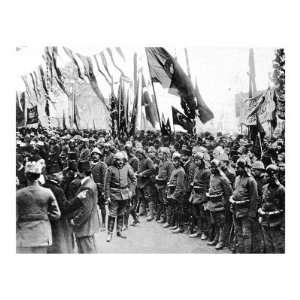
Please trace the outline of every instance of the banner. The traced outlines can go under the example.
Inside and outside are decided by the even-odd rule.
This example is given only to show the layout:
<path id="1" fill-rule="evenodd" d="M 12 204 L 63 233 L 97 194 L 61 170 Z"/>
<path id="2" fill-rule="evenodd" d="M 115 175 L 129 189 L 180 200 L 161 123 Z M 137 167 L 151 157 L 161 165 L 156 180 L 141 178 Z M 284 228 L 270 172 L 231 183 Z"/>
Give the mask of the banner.
<path id="1" fill-rule="evenodd" d="M 274 89 L 268 89 L 257 96 L 249 99 L 245 99 L 243 103 L 242 102 L 240 123 L 248 126 L 252 125 L 256 125 L 256 113 L 259 118 L 261 123 L 273 120 L 273 112 L 275 109 L 275 103 L 273 99 L 274 95 Z"/>
<path id="2" fill-rule="evenodd" d="M 34 106 L 30 108 L 27 108 L 27 124 L 30 125 L 28 124 L 33 124 L 38 123 L 38 111 L 37 106 Z"/>

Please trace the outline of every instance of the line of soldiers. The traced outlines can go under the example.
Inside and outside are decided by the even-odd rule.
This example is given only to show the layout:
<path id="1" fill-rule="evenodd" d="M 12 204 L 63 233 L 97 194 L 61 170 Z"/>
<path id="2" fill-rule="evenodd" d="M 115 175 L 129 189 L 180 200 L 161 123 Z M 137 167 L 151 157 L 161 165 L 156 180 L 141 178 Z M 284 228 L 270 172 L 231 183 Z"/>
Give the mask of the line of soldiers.
<path id="1" fill-rule="evenodd" d="M 198 238 L 219 250 L 227 247 L 235 253 L 281 253 L 285 251 L 284 235 L 285 231 L 284 144 L 280 138 L 265 145 L 261 161 L 254 153 L 252 145 L 243 137 L 232 138 L 220 135 L 215 138 L 208 134 L 205 138 L 193 140 L 187 135 L 180 136 L 180 140 L 170 141 L 158 136 L 152 136 L 153 140 L 136 136 L 127 141 L 113 141 L 107 133 L 93 133 L 86 137 L 58 131 L 50 133 L 45 131 L 37 134 L 17 133 L 17 246 L 19 252 L 34 252 L 40 247 L 44 253 L 73 252 L 74 246 L 74 236 L 79 253 L 96 253 L 95 233 L 99 230 L 107 230 L 107 242 L 111 242 L 115 225 L 118 238 L 126 238 L 124 231 L 128 228 L 130 215 L 132 219 L 132 226 L 138 225 L 140 217 L 145 216 L 148 222 L 156 221 L 173 234 L 188 234 L 190 238 Z M 33 241 L 39 235 L 40 241 Z M 45 194 L 43 202 L 40 194 Z"/>

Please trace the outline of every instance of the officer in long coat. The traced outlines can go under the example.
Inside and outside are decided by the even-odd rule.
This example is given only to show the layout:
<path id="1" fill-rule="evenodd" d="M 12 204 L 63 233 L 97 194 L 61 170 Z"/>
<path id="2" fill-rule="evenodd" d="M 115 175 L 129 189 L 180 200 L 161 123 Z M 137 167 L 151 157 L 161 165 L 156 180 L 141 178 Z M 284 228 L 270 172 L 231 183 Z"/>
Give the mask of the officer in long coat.
<path id="1" fill-rule="evenodd" d="M 125 164 L 124 160 L 124 156 L 122 152 L 117 152 L 114 156 L 114 164 L 108 168 L 105 179 L 104 190 L 105 199 L 108 205 L 109 213 L 108 219 L 107 238 L 107 242 L 110 242 L 112 238 L 112 235 L 116 219 L 117 223 L 117 236 L 121 238 L 127 238 L 122 234 L 122 230 L 124 219 L 124 214 L 126 210 L 127 201 L 131 198 L 130 186 L 130 182 L 136 185 L 136 178 L 134 172 L 129 164 Z"/>
<path id="2" fill-rule="evenodd" d="M 54 195 L 49 189 L 40 186 L 38 182 L 41 172 L 41 166 L 36 162 L 28 162 L 25 166 L 25 172 L 28 184 L 28 186 L 17 191 L 16 198 L 16 210 L 17 216 L 16 220 L 17 224 L 16 228 L 17 240 L 17 253 L 47 253 L 48 247 L 52 245 L 52 232 L 50 223 L 50 219 L 55 220 L 59 219 L 61 214 L 60 210 Z"/>

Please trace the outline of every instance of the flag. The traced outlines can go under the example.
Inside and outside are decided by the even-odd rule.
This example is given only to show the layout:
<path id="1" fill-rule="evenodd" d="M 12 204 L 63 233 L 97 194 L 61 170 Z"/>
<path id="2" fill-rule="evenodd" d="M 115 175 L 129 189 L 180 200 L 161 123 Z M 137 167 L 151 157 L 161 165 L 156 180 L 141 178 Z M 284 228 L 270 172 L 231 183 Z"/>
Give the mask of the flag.
<path id="1" fill-rule="evenodd" d="M 26 91 L 28 98 L 27 98 L 29 102 L 32 106 L 36 104 L 35 103 L 34 100 L 35 96 L 27 80 L 27 76 L 25 75 L 21 76 L 21 77 L 25 85 L 26 89 Z"/>
<path id="2" fill-rule="evenodd" d="M 265 135 L 265 132 L 263 127 L 260 121 L 258 113 L 256 113 L 256 125 L 254 125 L 248 126 L 249 130 L 249 137 L 253 142 L 253 151 L 257 158 L 261 159 L 262 151 L 262 143 L 264 139 Z"/>
<path id="3" fill-rule="evenodd" d="M 108 64 L 105 56 L 103 52 L 101 52 L 100 55 L 102 61 L 103 67 L 104 65 L 105 70 L 110 78 L 112 83 L 113 83 L 113 77 L 109 71 L 108 66 Z"/>
<path id="4" fill-rule="evenodd" d="M 202 123 L 204 124 L 215 117 L 213 113 L 206 104 L 203 99 L 201 95 L 196 80 L 195 89 L 195 94 L 197 102 L 197 106 L 198 116 Z"/>
<path id="5" fill-rule="evenodd" d="M 125 57 L 123 52 L 121 48 L 119 47 L 115 47 L 116 51 L 117 51 L 124 61 L 125 61 Z"/>
<path id="6" fill-rule="evenodd" d="M 118 100 L 114 94 L 113 85 L 111 89 L 110 106 L 111 126 L 111 128 L 112 136 L 115 137 L 117 136 L 118 128 Z"/>
<path id="7" fill-rule="evenodd" d="M 189 118 L 194 119 L 195 115 L 196 104 L 194 98 L 194 90 L 192 82 L 189 78 L 185 73 L 179 64 L 164 48 L 160 47 L 146 47 L 146 53 L 152 82 L 159 82 L 164 88 L 168 88 L 170 93 L 174 93 L 181 98 L 181 105 L 185 113 Z"/>
<path id="8" fill-rule="evenodd" d="M 34 77 L 32 73 L 30 73 L 31 81 L 32 79 L 33 88 L 37 101 L 39 102 L 40 99 L 39 94 L 37 90 L 37 89 Z"/>
<path id="9" fill-rule="evenodd" d="M 112 50 L 109 48 L 106 49 L 106 50 L 108 53 L 110 57 L 112 62 L 116 69 L 118 69 L 118 70 L 121 74 L 121 75 L 125 77 L 125 75 L 122 69 L 117 65 L 113 56 Z"/>
<path id="10" fill-rule="evenodd" d="M 179 125 L 190 133 L 192 133 L 193 132 L 194 124 L 191 120 L 175 108 L 172 105 L 172 110 L 173 124 L 175 124 Z"/>
<path id="11" fill-rule="evenodd" d="M 76 101 L 76 96 L 74 92 L 73 93 L 73 115 L 74 125 L 75 125 L 77 130 L 79 130 L 79 123 L 80 117 Z"/>
<path id="12" fill-rule="evenodd" d="M 37 106 L 34 106 L 30 108 L 27 108 L 27 124 L 33 124 L 38 123 L 38 111 Z"/>
<path id="13" fill-rule="evenodd" d="M 20 127 L 25 125 L 25 92 L 22 92 L 19 97 L 18 93 L 16 93 L 16 121 L 17 127 Z"/>
<path id="14" fill-rule="evenodd" d="M 142 76 L 142 90 L 143 88 L 142 95 L 142 106 L 144 106 L 145 110 L 146 119 L 150 122 L 153 127 L 155 128 L 156 123 L 158 123 L 159 122 L 156 108 L 155 104 L 154 99 L 151 98 L 150 95 L 148 88 L 146 85 L 145 79 L 143 75 Z"/>
<path id="15" fill-rule="evenodd" d="M 80 66 L 75 56 L 72 51 L 72 50 L 69 49 L 65 47 L 63 47 L 63 48 L 65 52 L 70 58 L 74 63 L 77 69 L 79 78 L 83 80 L 84 80 L 83 74 L 82 74 Z"/>
<path id="16" fill-rule="evenodd" d="M 165 120 L 165 118 L 163 113 L 162 112 L 161 127 L 161 134 L 164 136 L 169 136 L 171 133 L 171 129 L 169 120 L 169 118 L 167 123 Z"/>
<path id="17" fill-rule="evenodd" d="M 65 116 L 65 112 L 63 112 L 63 116 L 62 125 L 63 130 L 67 129 Z"/>
<path id="18" fill-rule="evenodd" d="M 64 84 L 64 80 L 63 75 L 61 71 L 58 66 L 57 60 L 58 56 L 58 51 L 57 47 L 52 47 L 52 55 L 53 67 L 55 75 L 56 76 L 54 76 L 58 85 L 65 94 L 68 95 L 68 94 L 65 88 Z"/>
<path id="19" fill-rule="evenodd" d="M 94 59 L 96 63 L 97 68 L 100 74 L 105 78 L 106 81 L 110 86 L 112 83 L 113 82 L 109 80 L 105 74 L 101 69 L 96 55 L 94 55 Z"/>

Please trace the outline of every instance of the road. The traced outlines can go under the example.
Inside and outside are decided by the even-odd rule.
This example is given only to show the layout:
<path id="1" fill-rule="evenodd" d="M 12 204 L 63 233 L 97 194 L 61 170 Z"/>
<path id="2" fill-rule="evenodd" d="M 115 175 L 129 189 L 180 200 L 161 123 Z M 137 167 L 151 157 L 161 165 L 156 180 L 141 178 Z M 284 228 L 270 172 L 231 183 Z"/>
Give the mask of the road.
<path id="1" fill-rule="evenodd" d="M 216 250 L 211 246 L 207 246 L 206 241 L 202 241 L 198 238 L 189 238 L 187 234 L 174 234 L 168 229 L 162 228 L 162 226 L 155 221 L 147 222 L 145 218 L 140 218 L 141 223 L 134 227 L 129 226 L 129 229 L 123 232 L 127 237 L 127 239 L 118 238 L 114 232 L 113 238 L 111 242 L 106 242 L 106 232 L 101 232 L 97 233 L 96 237 L 98 252 L 101 253 L 209 253 L 218 254 L 231 253 L 228 249 Z"/>

